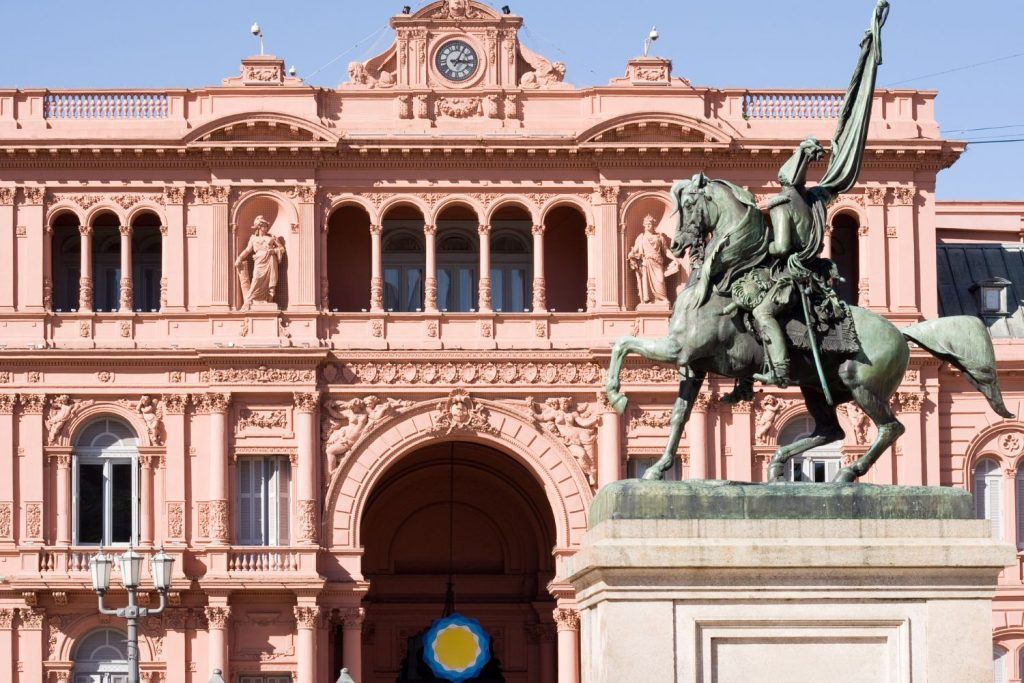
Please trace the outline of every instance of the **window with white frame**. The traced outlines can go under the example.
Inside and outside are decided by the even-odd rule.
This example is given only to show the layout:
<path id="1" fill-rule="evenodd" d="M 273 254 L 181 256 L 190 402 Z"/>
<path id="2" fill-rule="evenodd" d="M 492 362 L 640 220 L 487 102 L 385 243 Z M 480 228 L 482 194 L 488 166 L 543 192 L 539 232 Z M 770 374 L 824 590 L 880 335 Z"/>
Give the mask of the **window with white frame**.
<path id="1" fill-rule="evenodd" d="M 530 242 L 531 238 L 529 228 L 522 229 L 507 228 L 495 229 L 491 238 L 491 269 L 492 307 L 497 312 L 521 312 L 532 306 L 532 258 Z"/>
<path id="2" fill-rule="evenodd" d="M 424 300 L 425 245 L 421 234 L 411 229 L 386 227 L 383 248 L 384 307 L 388 312 L 414 312 L 422 309 Z"/>
<path id="3" fill-rule="evenodd" d="M 998 646 L 993 646 L 992 664 L 993 662 L 992 679 L 993 683 L 1006 683 L 1007 677 L 1007 656 L 1008 652 L 1005 648 Z"/>
<path id="4" fill-rule="evenodd" d="M 627 462 L 627 477 L 631 479 L 641 479 L 647 470 L 655 464 L 659 458 L 635 458 L 631 457 Z M 673 462 L 672 466 L 664 473 L 664 479 L 670 481 L 678 481 L 680 478 L 680 469 L 678 457 Z"/>
<path id="5" fill-rule="evenodd" d="M 125 634 L 112 629 L 101 629 L 93 632 L 84 637 L 75 649 L 73 683 L 128 683 L 128 658 Z"/>
<path id="6" fill-rule="evenodd" d="M 1017 508 L 1016 513 L 1017 545 L 1019 550 L 1024 550 L 1024 470 L 1018 469 L 1015 479 L 1016 501 Z M 1021 671 L 1024 672 L 1024 667 Z"/>
<path id="7" fill-rule="evenodd" d="M 77 545 L 125 545 L 137 538 L 138 526 L 138 440 L 130 427 L 117 419 L 101 418 L 87 425 L 76 438 L 74 447 L 73 506 L 75 519 L 73 542 Z"/>
<path id="8" fill-rule="evenodd" d="M 469 312 L 475 310 L 477 303 L 479 259 L 477 238 L 467 230 L 454 227 L 447 227 L 439 231 L 437 243 L 437 296 L 438 308 L 444 312 Z"/>
<path id="9" fill-rule="evenodd" d="M 237 473 L 237 544 L 251 546 L 281 546 L 290 544 L 290 506 L 291 464 L 286 456 L 239 458 L 236 465 Z"/>
<path id="10" fill-rule="evenodd" d="M 976 464 L 973 480 L 973 493 L 976 518 L 990 520 L 993 537 L 1002 537 L 1002 474 L 997 461 L 990 459 L 982 459 Z"/>
<path id="11" fill-rule="evenodd" d="M 842 465 L 841 443 L 837 442 L 810 450 L 789 460 L 786 473 L 788 481 L 801 482 L 825 483 L 833 480 Z M 815 422 L 812 417 L 805 415 L 790 420 L 779 433 L 778 442 L 780 446 L 792 444 L 811 435 L 815 427 Z"/>

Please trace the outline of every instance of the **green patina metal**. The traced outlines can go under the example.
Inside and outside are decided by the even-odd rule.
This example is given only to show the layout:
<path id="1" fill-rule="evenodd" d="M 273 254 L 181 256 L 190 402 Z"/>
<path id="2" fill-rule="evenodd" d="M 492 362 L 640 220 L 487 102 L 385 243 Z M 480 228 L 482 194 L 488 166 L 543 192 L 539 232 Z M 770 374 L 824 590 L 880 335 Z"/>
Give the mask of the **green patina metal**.
<path id="1" fill-rule="evenodd" d="M 838 520 L 962 520 L 975 518 L 970 492 L 953 488 L 885 486 L 857 484 L 756 484 L 718 481 L 657 482 L 637 480 L 625 480 L 605 486 L 592 501 L 589 517 L 590 529 L 607 520 Z"/>

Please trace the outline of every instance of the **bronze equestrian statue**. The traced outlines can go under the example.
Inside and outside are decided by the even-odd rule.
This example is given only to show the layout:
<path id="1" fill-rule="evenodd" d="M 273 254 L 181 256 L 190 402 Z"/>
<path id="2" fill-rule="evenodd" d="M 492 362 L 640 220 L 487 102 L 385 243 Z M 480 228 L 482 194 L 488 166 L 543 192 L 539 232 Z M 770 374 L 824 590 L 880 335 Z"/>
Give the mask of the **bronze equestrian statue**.
<path id="1" fill-rule="evenodd" d="M 1003 401 L 997 379 L 994 349 L 987 329 L 978 318 L 963 316 L 928 321 L 900 330 L 883 317 L 840 300 L 833 286 L 840 276 L 831 260 L 820 258 L 828 204 L 855 184 L 862 164 L 881 49 L 881 31 L 890 10 L 887 0 L 878 0 L 841 113 L 827 169 L 818 186 L 805 188 L 807 167 L 825 153 L 814 138 L 806 139 L 778 174 L 783 190 L 764 207 L 770 214 L 770 226 L 751 193 L 725 180 L 711 180 L 700 174 L 676 184 L 671 191 L 679 222 L 670 249 L 679 259 L 689 252 L 693 268 L 686 286 L 675 303 L 667 336 L 661 339 L 622 338 L 614 345 L 606 388 L 609 401 L 618 412 L 624 412 L 627 400 L 621 390 L 620 373 L 625 356 L 632 353 L 677 367 L 682 381 L 672 414 L 669 440 L 661 459 L 645 472 L 644 479 L 661 479 L 672 464 L 694 402 L 709 372 L 736 379 L 736 388 L 724 401 L 751 400 L 754 380 L 779 386 L 799 385 L 816 427 L 811 435 L 776 450 L 769 467 L 768 480 L 781 481 L 789 458 L 845 437 L 836 413 L 837 405 L 853 401 L 876 424 L 878 435 L 862 457 L 838 471 L 835 482 L 855 482 L 905 431 L 889 405 L 907 370 L 910 340 L 961 371 L 1001 417 L 1013 418 Z"/>

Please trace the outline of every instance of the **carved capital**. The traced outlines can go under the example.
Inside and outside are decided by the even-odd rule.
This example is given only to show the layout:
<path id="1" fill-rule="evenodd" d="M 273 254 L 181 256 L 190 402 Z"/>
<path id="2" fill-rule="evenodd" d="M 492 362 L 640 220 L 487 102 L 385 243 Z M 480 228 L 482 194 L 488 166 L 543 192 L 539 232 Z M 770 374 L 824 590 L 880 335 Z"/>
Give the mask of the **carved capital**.
<path id="1" fill-rule="evenodd" d="M 211 414 L 215 413 L 226 414 L 230 405 L 232 398 L 230 393 L 209 393 L 193 395 L 192 402 L 196 408 L 196 412 L 200 414 Z"/>
<path id="2" fill-rule="evenodd" d="M 350 608 L 341 610 L 340 614 L 344 629 L 349 630 L 361 630 L 364 624 L 366 613 L 365 609 L 360 607 Z"/>
<path id="3" fill-rule="evenodd" d="M 45 194 L 45 187 L 31 186 L 29 187 L 23 187 L 22 189 L 26 206 L 27 205 L 42 205 Z"/>
<path id="4" fill-rule="evenodd" d="M 231 607 L 227 606 L 221 607 L 208 607 L 205 608 L 205 616 L 211 629 L 223 629 L 227 628 L 231 617 Z"/>
<path id="5" fill-rule="evenodd" d="M 908 392 L 900 391 L 893 398 L 893 404 L 897 411 L 901 413 L 921 413 L 926 396 L 924 392 Z"/>
<path id="6" fill-rule="evenodd" d="M 119 225 L 118 228 L 119 232 L 122 237 L 131 237 L 132 233 L 132 226 L 128 225 Z"/>
<path id="7" fill-rule="evenodd" d="M 480 224 L 478 227 L 478 234 L 482 237 L 489 237 L 492 229 L 491 225 L 487 224 Z"/>
<path id="8" fill-rule="evenodd" d="M 712 396 L 710 392 L 702 391 L 695 398 L 692 410 L 700 412 L 707 412 L 712 402 Z"/>
<path id="9" fill-rule="evenodd" d="M 370 225 L 369 229 L 371 236 L 381 236 L 383 232 L 383 225 Z"/>
<path id="10" fill-rule="evenodd" d="M 9 630 L 12 628 L 15 611 L 14 609 L 0 609 L 0 629 Z"/>
<path id="11" fill-rule="evenodd" d="M 19 628 L 29 630 L 41 630 L 43 627 L 43 623 L 45 616 L 45 610 L 40 608 L 19 608 L 19 612 L 20 624 Z"/>
<path id="12" fill-rule="evenodd" d="M 545 226 L 542 224 L 538 225 L 532 225 L 531 231 L 534 236 L 543 236 L 545 232 Z"/>
<path id="13" fill-rule="evenodd" d="M 423 230 L 425 235 L 432 236 L 436 235 L 436 225 L 430 224 L 424 224 Z"/>
<path id="14" fill-rule="evenodd" d="M 317 392 L 306 392 L 304 393 L 293 393 L 293 400 L 295 409 L 300 412 L 315 412 L 320 400 L 320 394 Z"/>
<path id="15" fill-rule="evenodd" d="M 298 628 L 303 629 L 313 629 L 317 626 L 320 616 L 320 608 L 316 606 L 294 606 L 293 611 Z"/>
<path id="16" fill-rule="evenodd" d="M 36 414 L 41 415 L 44 411 L 47 400 L 46 394 L 19 394 L 19 402 L 22 414 Z"/>
<path id="17" fill-rule="evenodd" d="M 181 204 L 184 202 L 185 188 L 178 186 L 165 186 L 163 193 L 163 200 L 165 204 Z"/>
<path id="18" fill-rule="evenodd" d="M 558 608 L 553 611 L 553 617 L 558 631 L 578 631 L 580 627 L 580 614 L 578 610 L 565 608 Z"/>
<path id="19" fill-rule="evenodd" d="M 11 187 L 0 187 L 0 205 L 9 205 L 13 204 L 15 193 L 15 188 Z"/>
<path id="20" fill-rule="evenodd" d="M 886 187 L 881 187 L 873 186 L 865 188 L 865 196 L 868 204 L 873 205 L 880 206 L 885 204 L 888 191 Z"/>
<path id="21" fill-rule="evenodd" d="M 893 189 L 893 201 L 895 205 L 909 206 L 914 204 L 917 196 L 917 189 L 913 186 L 901 186 Z"/>
<path id="22" fill-rule="evenodd" d="M 18 402 L 18 396 L 15 394 L 0 394 L 0 414 L 5 414 L 9 415 L 14 413 L 14 409 Z"/>
<path id="23" fill-rule="evenodd" d="M 91 237 L 93 233 L 93 230 L 92 226 L 86 225 L 79 225 L 78 228 L 79 232 L 82 237 Z"/>
<path id="24" fill-rule="evenodd" d="M 182 415 L 186 412 L 189 401 L 189 395 L 185 394 L 168 394 L 163 396 L 164 409 L 167 414 Z"/>

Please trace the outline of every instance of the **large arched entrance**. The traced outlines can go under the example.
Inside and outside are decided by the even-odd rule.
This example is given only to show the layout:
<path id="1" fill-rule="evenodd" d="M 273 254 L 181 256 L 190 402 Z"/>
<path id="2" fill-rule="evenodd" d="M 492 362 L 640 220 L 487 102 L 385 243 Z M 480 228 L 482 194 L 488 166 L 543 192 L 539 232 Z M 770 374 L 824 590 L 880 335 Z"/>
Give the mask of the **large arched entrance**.
<path id="1" fill-rule="evenodd" d="M 511 457 L 491 447 L 476 443 L 454 442 L 429 445 L 403 458 L 383 475 L 369 496 L 360 534 L 364 542 L 363 573 L 371 586 L 365 603 L 368 628 L 364 638 L 363 683 L 434 679 L 410 677 L 407 653 L 410 642 L 443 613 L 449 571 L 452 567 L 456 611 L 479 620 L 492 636 L 500 671 L 483 680 L 517 682 L 554 681 L 555 672 L 555 628 L 551 617 L 555 602 L 546 589 L 556 572 L 552 551 L 556 544 L 555 522 L 544 490 L 528 470 Z"/>

